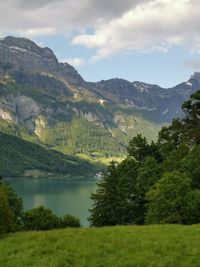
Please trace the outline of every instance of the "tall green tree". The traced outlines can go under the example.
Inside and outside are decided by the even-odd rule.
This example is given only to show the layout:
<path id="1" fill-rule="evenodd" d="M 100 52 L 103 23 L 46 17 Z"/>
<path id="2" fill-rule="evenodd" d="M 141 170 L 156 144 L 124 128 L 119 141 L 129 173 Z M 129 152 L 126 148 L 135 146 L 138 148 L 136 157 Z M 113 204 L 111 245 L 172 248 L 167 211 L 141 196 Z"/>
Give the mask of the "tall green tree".
<path id="1" fill-rule="evenodd" d="M 160 131 L 158 137 L 158 145 L 160 149 L 160 151 L 164 159 L 166 159 L 170 153 L 178 148 L 181 143 L 183 143 L 184 137 L 185 136 L 184 134 L 185 130 L 184 125 L 181 119 L 174 119 L 171 125 L 169 126 L 164 126 Z"/>
<path id="2" fill-rule="evenodd" d="M 172 172 L 172 171 L 181 169 L 183 165 L 183 161 L 186 156 L 188 155 L 189 151 L 189 147 L 185 144 L 180 144 L 177 148 L 172 151 L 168 153 L 168 155 L 164 161 L 163 160 L 163 165 L 162 165 L 165 172 Z"/>
<path id="3" fill-rule="evenodd" d="M 183 205 L 183 212 L 182 223 L 187 224 L 195 224 L 200 223 L 200 190 L 193 190 L 189 192 L 188 193 L 185 198 Z"/>
<path id="4" fill-rule="evenodd" d="M 130 156 L 134 157 L 137 161 L 141 162 L 142 161 L 148 156 L 149 152 L 149 146 L 146 138 L 140 134 L 136 136 L 129 142 L 128 148 L 127 146 L 127 150 L 129 154 L 129 156 Z"/>
<path id="5" fill-rule="evenodd" d="M 138 135 L 131 140 L 128 147 L 128 157 L 121 163 L 117 165 L 111 165 L 100 183 L 96 193 L 92 197 L 94 205 L 91 211 L 91 220 L 92 224 L 97 226 L 123 224 L 164 223 L 199 223 L 200 217 L 200 211 L 199 206 L 200 200 L 199 196 L 200 182 L 200 91 L 190 96 L 190 99 L 183 104 L 183 110 L 185 114 L 184 119 L 174 119 L 171 125 L 162 128 L 159 134 L 157 143 L 153 142 L 149 144 L 146 139 L 142 135 Z"/>
<path id="6" fill-rule="evenodd" d="M 118 173 L 118 180 L 116 189 L 117 203 L 116 201 L 115 215 L 117 224 L 136 224 L 138 219 L 137 216 L 139 212 L 138 211 L 138 201 L 136 189 L 137 183 L 137 178 L 139 165 L 137 161 L 133 158 L 131 157 L 127 157 L 118 167 L 117 169 Z"/>
<path id="7" fill-rule="evenodd" d="M 195 92 L 197 93 L 192 94 L 189 100 L 184 102 L 184 103 L 182 106 L 182 108 L 186 115 L 183 121 L 184 121 L 185 124 L 187 129 L 188 142 L 189 140 L 190 144 L 200 144 L 200 130 L 199 132 L 200 126 L 200 91 Z"/>
<path id="8" fill-rule="evenodd" d="M 14 225 L 15 231 L 19 230 L 22 226 L 23 222 L 23 203 L 22 199 L 18 196 L 14 190 L 9 184 L 4 182 L 0 182 L 0 188 L 4 191 L 7 196 L 8 203 L 10 208 L 12 211 L 14 215 Z"/>
<path id="9" fill-rule="evenodd" d="M 109 166 L 107 171 L 99 183 L 96 193 L 92 194 L 91 198 L 93 201 L 93 206 L 90 211 L 91 215 L 89 219 L 91 223 L 91 225 L 96 226 L 112 225 L 123 224 L 132 224 L 136 223 L 136 217 L 137 201 L 136 194 L 137 172 L 139 165 L 137 161 L 130 156 L 120 164 L 117 164 L 113 162 Z"/>
<path id="10" fill-rule="evenodd" d="M 188 173 L 188 175 L 190 175 L 192 179 L 192 185 L 193 189 L 200 189 L 200 145 L 197 145 L 193 146 L 187 156 L 184 158 L 183 159 L 181 163 L 181 167 L 183 171 Z"/>
<path id="11" fill-rule="evenodd" d="M 1 186 L 0 189 L 0 234 L 4 234 L 13 231 L 15 228 L 15 217 L 14 213 L 9 204 L 7 193 L 5 191 Z"/>
<path id="12" fill-rule="evenodd" d="M 176 171 L 169 173 L 165 173 L 162 177 L 153 187 L 147 194 L 148 204 L 148 210 L 146 216 L 146 224 L 163 223 L 183 223 L 183 212 L 185 197 L 191 190 L 191 179 L 184 174 Z"/>
<path id="13" fill-rule="evenodd" d="M 147 211 L 147 200 L 146 195 L 147 193 L 157 181 L 161 178 L 163 171 L 161 164 L 159 164 L 155 158 L 151 157 L 147 157 L 138 170 L 137 181 L 135 191 L 135 195 L 136 199 L 137 207 L 135 210 L 136 214 L 135 215 L 135 220 L 136 224 L 144 224 L 145 219 L 145 215 Z"/>
<path id="14" fill-rule="evenodd" d="M 128 154 L 133 157 L 139 162 L 141 162 L 145 160 L 145 158 L 151 156 L 155 158 L 159 161 L 162 161 L 162 157 L 160 152 L 159 151 L 159 147 L 152 141 L 150 145 L 147 140 L 147 139 L 140 134 L 138 134 L 138 135 L 132 138 L 127 148 Z"/>
<path id="15" fill-rule="evenodd" d="M 115 162 L 111 162 L 111 163 L 108 167 L 107 171 L 97 185 L 98 186 L 96 192 L 91 195 L 91 199 L 93 200 L 93 205 L 91 210 L 90 211 L 90 217 L 88 218 L 92 226 L 117 225 L 116 215 L 117 197 L 118 199 L 117 193 L 118 179 L 119 175 L 118 168 L 118 164 Z"/>

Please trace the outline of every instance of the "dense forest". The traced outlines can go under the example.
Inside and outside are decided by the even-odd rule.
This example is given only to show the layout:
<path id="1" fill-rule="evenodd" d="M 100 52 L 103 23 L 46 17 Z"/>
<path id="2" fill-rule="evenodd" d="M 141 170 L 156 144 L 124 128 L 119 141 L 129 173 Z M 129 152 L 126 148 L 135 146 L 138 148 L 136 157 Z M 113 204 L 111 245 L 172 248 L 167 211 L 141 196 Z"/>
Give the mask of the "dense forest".
<path id="1" fill-rule="evenodd" d="M 182 108 L 185 115 L 183 119 L 174 119 L 170 126 L 163 127 L 159 133 L 158 142 L 154 142 L 148 143 L 145 137 L 138 135 L 131 140 L 127 149 L 128 155 L 126 159 L 120 163 L 112 162 L 105 173 L 103 177 L 99 182 L 97 191 L 92 195 L 93 205 L 91 212 L 90 221 L 92 226 L 118 225 L 135 224 L 147 224 L 164 223 L 191 224 L 200 222 L 200 170 L 199 166 L 200 162 L 200 91 L 190 96 L 190 99 L 183 104 Z"/>
<path id="2" fill-rule="evenodd" d="M 25 85 L 19 85 L 15 83 L 1 85 L 0 96 L 1 99 L 6 98 L 7 94 L 11 94 L 16 99 L 25 98 L 23 105 L 27 101 L 34 101 L 29 103 L 29 105 L 36 103 L 39 110 L 42 105 L 44 110 L 51 110 L 50 115 L 43 112 L 39 115 L 35 113 L 35 117 L 26 110 L 26 114 L 22 112 L 23 116 L 28 117 L 24 122 L 22 118 L 14 117 L 18 115 L 4 108 L 2 108 L 14 118 L 12 122 L 0 118 L 0 131 L 21 137 L 22 139 L 37 143 L 41 143 L 50 147 L 55 150 L 68 155 L 84 154 L 92 157 L 93 153 L 98 157 L 120 157 L 125 155 L 126 151 L 126 147 L 131 137 L 136 135 L 141 131 L 150 140 L 156 139 L 158 130 L 161 128 L 162 123 L 155 122 L 152 117 L 148 117 L 145 111 L 135 108 L 129 108 L 125 106 L 117 105 L 110 103 L 100 104 L 97 98 L 94 102 L 70 98 L 68 95 L 64 97 L 60 97 L 56 94 L 50 92 L 44 88 L 37 88 Z M 33 129 L 28 129 L 26 125 L 32 125 Z M 56 83 L 54 86 L 58 86 Z"/>
<path id="3" fill-rule="evenodd" d="M 91 226 L 102 226 L 127 225 L 134 224 L 138 225 L 149 224 L 189 224 L 200 223 L 200 170 L 199 166 L 200 160 L 200 91 L 194 94 L 182 106 L 185 115 L 183 119 L 175 119 L 170 126 L 166 126 L 161 129 L 157 142 L 148 143 L 145 137 L 138 135 L 131 140 L 127 149 L 128 154 L 127 158 L 120 163 L 115 162 L 111 162 L 103 176 L 98 183 L 97 192 L 92 194 L 93 205 L 90 211 L 90 219 Z M 80 223 L 78 219 L 68 215 L 61 218 L 54 215 L 50 210 L 40 207 L 24 212 L 22 202 L 10 186 L 0 182 L 0 212 L 2 216 L 0 218 L 0 233 L 4 233 L 21 230 L 43 230 L 66 227 L 70 226 L 79 227 Z M 52 170 L 57 170 L 64 173 L 68 170 L 65 164 L 68 159 L 63 155 L 58 152 L 50 151 L 48 153 L 39 146 L 9 135 L 1 134 L 1 162 L 4 157 L 4 167 L 13 171 L 18 170 L 19 166 L 17 164 L 28 167 L 35 166 L 45 170 L 52 166 Z M 29 159 L 29 151 L 31 151 L 31 158 Z M 77 167 L 77 171 L 81 170 Z"/>
<path id="4" fill-rule="evenodd" d="M 13 177 L 32 176 L 57 177 L 79 176 L 84 175 L 92 176 L 103 167 L 99 165 L 92 164 L 87 161 L 74 156 L 65 155 L 57 151 L 52 150 L 38 144 L 26 141 L 18 137 L 0 132 L 0 175 L 4 177 Z"/>

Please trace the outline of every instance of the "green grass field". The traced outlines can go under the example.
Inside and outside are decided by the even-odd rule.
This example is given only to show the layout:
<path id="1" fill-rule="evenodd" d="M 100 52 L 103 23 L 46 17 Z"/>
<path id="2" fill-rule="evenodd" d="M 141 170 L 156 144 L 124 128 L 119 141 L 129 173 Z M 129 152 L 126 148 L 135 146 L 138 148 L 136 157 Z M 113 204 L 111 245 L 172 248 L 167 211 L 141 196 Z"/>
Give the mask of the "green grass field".
<path id="1" fill-rule="evenodd" d="M 200 266 L 200 225 L 188 226 L 166 225 L 164 226 L 134 226 L 95 228 L 69 229 L 48 231 L 49 232 L 27 232 L 8 235 L 0 238 L 0 267 L 28 267 L 32 266 L 43 267 L 66 267 L 64 266 L 91 267 L 95 266 L 104 267 L 110 266 L 113 267 L 132 267 L 136 266 L 141 267 L 150 266 L 155 267 L 164 266 L 168 267 L 193 266 Z"/>
<path id="2" fill-rule="evenodd" d="M 94 163 L 98 164 L 102 164 L 107 166 L 112 162 L 110 161 L 115 161 L 119 163 L 121 163 L 126 157 L 126 155 L 119 157 L 113 157 L 115 156 L 108 157 L 102 156 L 102 155 L 98 153 L 94 153 L 92 154 L 96 156 L 94 157 L 90 156 L 83 153 L 79 153 L 74 156 L 76 156 L 82 159 L 89 161 L 91 163 L 96 164 Z"/>

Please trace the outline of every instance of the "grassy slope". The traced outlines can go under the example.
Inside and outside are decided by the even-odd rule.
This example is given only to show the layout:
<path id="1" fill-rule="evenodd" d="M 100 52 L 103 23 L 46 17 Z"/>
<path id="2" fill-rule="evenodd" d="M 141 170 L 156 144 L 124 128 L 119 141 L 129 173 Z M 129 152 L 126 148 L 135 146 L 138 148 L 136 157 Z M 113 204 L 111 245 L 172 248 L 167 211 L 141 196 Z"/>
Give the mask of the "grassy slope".
<path id="1" fill-rule="evenodd" d="M 28 171 L 29 175 L 31 171 L 37 171 L 48 174 L 48 177 L 50 174 L 55 175 L 74 175 L 72 176 L 94 173 L 99 170 L 98 166 L 92 165 L 88 161 L 79 159 L 78 157 L 68 156 L 52 150 L 49 150 L 37 144 L 32 143 L 24 140 L 15 136 L 10 135 L 6 134 L 0 132 L 0 172 L 3 177 L 9 176 L 23 176 Z"/>
<path id="2" fill-rule="evenodd" d="M 111 161 L 115 161 L 119 163 L 123 161 L 126 158 L 125 155 L 120 157 L 113 157 L 115 156 L 107 157 L 101 156 L 101 154 L 95 153 L 91 154 L 94 156 L 91 156 L 81 153 L 75 155 L 80 158 L 88 161 L 94 164 L 103 164 L 107 166 L 109 165 Z"/>
<path id="3" fill-rule="evenodd" d="M 76 100 L 68 96 L 65 97 L 53 94 L 49 90 L 38 88 L 33 88 L 29 86 L 21 86 L 17 84 L 10 84 L 0 89 L 0 98 L 5 96 L 9 93 L 16 96 L 18 94 L 30 97 L 43 106 L 50 109 L 57 110 L 58 106 L 63 112 L 60 113 L 56 112 L 48 118 L 44 116 L 46 127 L 44 128 L 40 126 L 40 141 L 41 141 L 49 145 L 54 149 L 66 154 L 72 154 L 83 153 L 89 155 L 94 152 L 100 153 L 103 156 L 115 156 L 120 157 L 126 154 L 126 147 L 131 138 L 139 133 L 141 133 L 146 136 L 150 140 L 156 140 L 161 124 L 153 122 L 151 118 L 147 118 L 145 111 L 131 109 L 121 105 L 107 104 L 103 105 L 82 99 Z M 83 115 L 94 116 L 94 121 L 96 116 L 100 118 L 104 121 L 104 125 L 109 125 L 110 130 L 97 126 L 95 122 L 88 121 L 86 118 L 80 117 L 76 117 L 75 112 L 71 110 L 75 110 Z M 22 127 L 20 129 L 14 129 L 14 134 L 18 131 L 22 136 L 23 139 L 33 141 L 33 136 L 29 136 Z M 4 128 L 4 132 L 11 131 L 11 125 L 5 127 L 4 123 L 0 121 L 0 128 Z M 117 121 L 118 126 L 114 125 L 114 120 Z M 68 113 L 65 112 L 69 108 Z"/>
<path id="4" fill-rule="evenodd" d="M 56 230 L 47 232 L 31 232 L 12 234 L 2 238 L 0 241 L 0 266 L 9 267 L 23 267 L 28 266 L 47 267 L 83 266 L 87 267 L 98 266 L 128 267 L 136 266 L 140 267 L 151 266 L 159 267 L 160 266 L 173 267 L 188 266 L 200 266 L 200 225 L 188 226 L 166 225 L 164 226 L 123 227 L 101 228 L 92 228 Z"/>

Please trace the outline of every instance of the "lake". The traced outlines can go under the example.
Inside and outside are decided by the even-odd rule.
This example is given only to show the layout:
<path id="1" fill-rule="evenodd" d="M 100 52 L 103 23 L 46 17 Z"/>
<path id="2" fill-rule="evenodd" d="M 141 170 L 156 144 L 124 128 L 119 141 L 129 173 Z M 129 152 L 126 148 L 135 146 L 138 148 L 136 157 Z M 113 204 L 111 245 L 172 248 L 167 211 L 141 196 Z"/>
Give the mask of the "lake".
<path id="1" fill-rule="evenodd" d="M 91 193 L 96 191 L 96 181 L 82 181 L 74 179 L 73 181 L 46 179 L 48 180 L 30 179 L 19 179 L 14 178 L 5 180 L 10 183 L 13 187 L 18 195 L 22 197 L 24 204 L 24 208 L 25 210 L 42 205 L 46 207 L 51 209 L 55 214 L 59 215 L 70 214 L 75 216 L 79 218 L 82 226 L 88 226 L 89 224 L 87 219 L 89 215 L 88 209 L 92 207 L 92 202 L 90 198 Z"/>

